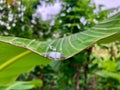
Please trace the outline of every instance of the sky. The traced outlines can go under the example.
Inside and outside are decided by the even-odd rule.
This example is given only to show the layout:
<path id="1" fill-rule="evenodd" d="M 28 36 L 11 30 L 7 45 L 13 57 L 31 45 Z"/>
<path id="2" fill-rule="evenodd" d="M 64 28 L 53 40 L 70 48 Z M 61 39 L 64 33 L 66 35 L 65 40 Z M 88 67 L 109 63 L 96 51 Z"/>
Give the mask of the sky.
<path id="1" fill-rule="evenodd" d="M 38 7 L 35 14 L 32 16 L 39 17 L 37 18 L 41 17 L 43 21 L 45 21 L 51 19 L 52 16 L 52 19 L 55 15 L 59 13 L 62 8 L 61 6 L 62 4 L 63 3 L 58 1 L 60 0 L 56 0 L 55 4 L 54 5 L 52 4 L 47 5 L 49 4 L 47 4 L 43 1 L 41 6 L 38 6 Z M 116 7 L 120 6 L 120 0 L 94 0 L 96 4 L 97 5 L 101 4 L 105 6 L 102 8 L 103 10 Z"/>
<path id="2" fill-rule="evenodd" d="M 120 0 L 94 0 L 96 4 L 96 5 L 103 4 L 104 5 L 103 9 L 107 9 L 116 7 L 120 6 Z"/>
<path id="3" fill-rule="evenodd" d="M 38 6 L 35 14 L 34 15 L 34 16 L 39 18 L 40 16 L 43 20 L 44 21 L 45 21 L 51 18 L 52 17 L 53 17 L 57 14 L 59 13 L 62 8 L 61 6 L 62 4 L 63 3 L 59 2 L 59 0 L 55 0 L 57 1 L 53 4 L 47 4 L 43 1 L 44 2 L 40 2 L 42 3 L 41 6 Z"/>

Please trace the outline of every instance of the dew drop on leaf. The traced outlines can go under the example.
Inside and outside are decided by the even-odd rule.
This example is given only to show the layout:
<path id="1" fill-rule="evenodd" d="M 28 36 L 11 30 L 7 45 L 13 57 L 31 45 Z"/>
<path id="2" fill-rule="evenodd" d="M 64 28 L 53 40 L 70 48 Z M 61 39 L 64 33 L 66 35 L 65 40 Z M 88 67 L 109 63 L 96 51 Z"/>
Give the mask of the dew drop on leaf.
<path id="1" fill-rule="evenodd" d="M 44 53 L 45 57 L 47 57 L 54 60 L 60 60 L 66 58 L 63 56 L 64 55 L 59 52 L 49 52 L 45 54 Z"/>

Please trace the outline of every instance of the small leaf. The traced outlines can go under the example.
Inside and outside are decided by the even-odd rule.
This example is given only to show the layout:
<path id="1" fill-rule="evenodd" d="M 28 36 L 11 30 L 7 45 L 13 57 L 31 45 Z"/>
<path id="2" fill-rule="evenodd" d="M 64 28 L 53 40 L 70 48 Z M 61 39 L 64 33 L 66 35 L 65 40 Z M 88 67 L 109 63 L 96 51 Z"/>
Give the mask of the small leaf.
<path id="1" fill-rule="evenodd" d="M 40 80 L 34 80 L 32 81 L 18 81 L 7 87 L 6 88 L 5 90 L 30 90 L 34 88 L 37 88 L 42 86 L 42 81 Z"/>

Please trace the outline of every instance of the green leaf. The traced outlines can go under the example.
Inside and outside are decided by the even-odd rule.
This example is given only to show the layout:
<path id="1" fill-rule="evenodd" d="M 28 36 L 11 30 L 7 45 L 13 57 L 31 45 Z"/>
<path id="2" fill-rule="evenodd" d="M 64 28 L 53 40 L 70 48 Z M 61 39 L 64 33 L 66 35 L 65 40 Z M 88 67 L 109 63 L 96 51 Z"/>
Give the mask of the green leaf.
<path id="1" fill-rule="evenodd" d="M 18 47 L 8 44 L 0 42 L 0 85 L 4 85 L 9 84 L 15 80 L 21 73 L 24 73 L 29 71 L 35 67 L 37 65 L 43 65 L 43 64 L 45 65 L 51 62 L 51 61 L 43 57 L 41 57 L 35 53 L 33 53 L 30 51 L 23 48 Z"/>
<path id="2" fill-rule="evenodd" d="M 40 80 L 35 80 L 31 81 L 17 81 L 11 85 L 6 87 L 1 87 L 0 90 L 2 89 L 5 90 L 30 90 L 34 88 L 37 88 L 42 86 L 42 81 Z"/>
<path id="3" fill-rule="evenodd" d="M 42 42 L 34 40 L 30 40 L 21 38 L 13 37 L 5 37 L 1 36 L 0 39 L 1 42 L 5 42 L 13 45 L 28 49 L 42 56 L 50 57 L 54 59 L 66 59 L 71 57 L 83 50 L 90 47 L 95 43 L 103 43 L 109 40 L 109 38 L 115 37 L 114 38 L 113 40 L 111 38 L 111 41 L 113 41 L 119 39 L 120 35 L 120 13 L 119 13 L 114 16 L 100 23 L 89 29 L 85 31 L 81 32 L 68 36 L 58 39 L 51 40 L 44 42 Z M 57 58 L 57 54 L 59 56 L 60 54 L 60 58 Z M 56 57 L 54 57 L 51 55 L 55 55 L 56 53 Z M 55 53 L 50 53 L 53 52 Z"/>
<path id="4" fill-rule="evenodd" d="M 114 39 L 115 40 L 120 39 L 116 37 L 119 37 L 120 29 L 120 13 L 119 13 L 114 16 L 104 21 L 85 31 L 81 32 L 68 36 L 58 39 L 51 40 L 43 42 L 38 41 L 34 40 L 27 39 L 15 37 L 10 37 L 0 36 L 0 77 L 0 85 L 6 84 L 12 82 L 10 81 L 14 81 L 20 73 L 23 73 L 30 70 L 36 65 L 46 64 L 50 62 L 50 59 L 59 60 L 65 59 L 69 58 L 82 51 L 90 47 L 94 44 L 98 42 L 100 43 L 105 42 L 107 41 L 105 40 L 111 37 L 115 37 Z M 111 41 L 113 41 L 112 39 Z"/>
<path id="5" fill-rule="evenodd" d="M 120 76 L 119 75 L 120 73 L 116 73 L 103 71 L 98 71 L 100 72 L 96 72 L 96 76 L 97 75 L 104 78 L 112 79 L 116 80 L 120 82 Z"/>
<path id="6" fill-rule="evenodd" d="M 109 60 L 107 61 L 102 61 L 101 60 L 100 65 L 105 71 L 112 72 L 117 72 L 118 68 L 118 66 L 116 62 Z"/>

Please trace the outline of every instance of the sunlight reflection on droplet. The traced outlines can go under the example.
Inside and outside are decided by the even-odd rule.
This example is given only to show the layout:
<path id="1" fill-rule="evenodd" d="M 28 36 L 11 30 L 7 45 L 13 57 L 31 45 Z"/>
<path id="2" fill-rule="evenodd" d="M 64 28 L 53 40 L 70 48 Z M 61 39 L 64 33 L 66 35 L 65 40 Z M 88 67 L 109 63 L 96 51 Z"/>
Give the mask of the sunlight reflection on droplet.
<path id="1" fill-rule="evenodd" d="M 64 59 L 65 57 L 59 52 L 49 52 L 45 54 L 45 57 L 47 57 L 51 59 L 56 60 Z"/>

